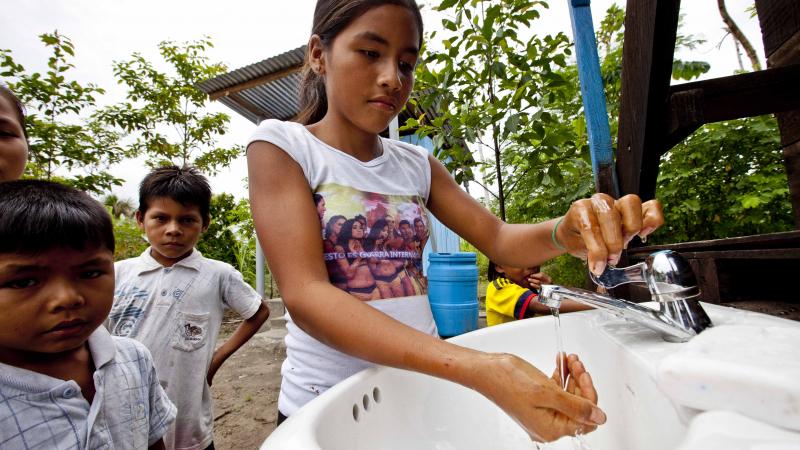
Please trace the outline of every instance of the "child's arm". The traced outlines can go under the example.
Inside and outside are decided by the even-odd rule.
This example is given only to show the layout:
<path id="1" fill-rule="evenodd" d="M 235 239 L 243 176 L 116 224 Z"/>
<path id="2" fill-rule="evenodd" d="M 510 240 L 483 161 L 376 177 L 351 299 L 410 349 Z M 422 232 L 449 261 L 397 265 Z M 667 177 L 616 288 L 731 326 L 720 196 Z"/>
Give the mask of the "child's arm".
<path id="1" fill-rule="evenodd" d="M 589 268 L 598 275 L 603 271 L 607 263 L 616 264 L 624 247 L 636 235 L 646 237 L 663 223 L 660 202 L 653 200 L 643 203 L 634 195 L 629 195 L 617 200 L 605 194 L 596 194 L 590 199 L 577 200 L 562 218 L 531 225 L 525 224 L 508 224 L 501 221 L 458 186 L 442 164 L 430 155 L 431 175 L 431 184 L 428 207 L 438 219 L 457 234 L 475 246 L 491 260 L 497 263 L 514 267 L 529 267 L 536 266 L 567 251 L 574 256 L 588 257 Z M 554 236 L 562 249 L 552 243 L 553 229 L 561 221 Z"/>
<path id="2" fill-rule="evenodd" d="M 215 350 L 207 375 L 207 382 L 210 387 L 212 384 L 213 378 L 217 371 L 227 359 L 251 338 L 258 331 L 269 316 L 269 310 L 266 304 L 262 299 L 258 310 L 249 318 L 243 321 L 225 343 Z"/>
<path id="3" fill-rule="evenodd" d="M 542 272 L 538 272 L 531 275 L 527 280 L 531 289 L 538 295 L 542 284 L 552 284 L 552 279 L 546 274 Z M 565 313 L 581 311 L 595 309 L 592 307 L 570 299 L 564 299 L 561 303 L 559 310 L 560 313 Z M 550 314 L 550 308 L 538 302 L 530 302 L 528 309 L 533 314 Z"/>
<path id="4" fill-rule="evenodd" d="M 309 192 L 309 186 L 299 165 L 278 147 L 266 142 L 254 142 L 247 150 L 251 208 L 260 242 L 282 293 L 285 304 L 297 325 L 320 341 L 347 354 L 379 364 L 415 371 L 450 380 L 479 391 L 511 415 L 533 436 L 540 440 L 552 440 L 581 429 L 586 433 L 605 421 L 605 416 L 592 400 L 569 394 L 562 390 L 543 373 L 518 357 L 506 354 L 488 354 L 450 344 L 402 324 L 334 286 L 329 281 L 323 258 L 318 214 Z M 593 386 L 583 377 L 582 392 L 594 392 Z"/>

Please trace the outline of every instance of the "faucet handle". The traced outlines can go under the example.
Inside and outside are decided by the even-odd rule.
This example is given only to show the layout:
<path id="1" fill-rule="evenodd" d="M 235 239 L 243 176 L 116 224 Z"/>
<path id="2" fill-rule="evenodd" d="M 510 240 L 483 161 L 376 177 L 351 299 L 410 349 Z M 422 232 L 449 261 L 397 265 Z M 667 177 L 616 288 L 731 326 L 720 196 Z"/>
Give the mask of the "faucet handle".
<path id="1" fill-rule="evenodd" d="M 613 288 L 624 284 L 637 282 L 642 283 L 646 283 L 645 272 L 647 266 L 645 261 L 631 266 L 623 268 L 615 268 L 608 265 L 600 276 L 596 276 L 593 272 L 589 272 L 591 278 L 594 283 L 607 289 Z"/>

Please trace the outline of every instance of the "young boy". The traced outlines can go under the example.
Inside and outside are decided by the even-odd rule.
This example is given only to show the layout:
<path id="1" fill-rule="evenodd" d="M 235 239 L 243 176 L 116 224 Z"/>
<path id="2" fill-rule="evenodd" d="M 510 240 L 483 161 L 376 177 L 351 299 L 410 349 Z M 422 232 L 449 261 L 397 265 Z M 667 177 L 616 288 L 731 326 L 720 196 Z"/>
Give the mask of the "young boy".
<path id="1" fill-rule="evenodd" d="M 550 314 L 549 308 L 535 300 L 538 295 L 542 284 L 549 284 L 553 282 L 548 275 L 540 271 L 540 267 L 520 268 L 500 265 L 490 261 L 488 268 L 488 278 L 490 282 L 487 287 L 485 305 L 486 311 L 487 327 L 526 318 L 541 314 Z M 560 312 L 564 313 L 587 310 L 592 308 L 572 300 L 566 300 L 561 303 Z"/>
<path id="2" fill-rule="evenodd" d="M 216 372 L 225 360 L 257 332 L 269 315 L 266 305 L 258 295 L 243 279 L 242 275 L 229 264 L 203 257 L 194 247 L 209 224 L 210 188 L 206 179 L 194 168 L 171 166 L 154 169 L 140 184 L 139 208 L 135 216 L 139 225 L 146 235 L 151 246 L 138 257 L 117 262 L 114 302 L 109 319 L 109 330 L 116 335 L 132 337 L 145 344 L 151 352 L 163 387 L 179 410 L 175 425 L 164 437 L 167 449 L 200 449 L 213 448 L 213 405 L 209 387 Z M 225 308 L 231 308 L 245 319 L 230 338 L 214 351 Z"/>
<path id="3" fill-rule="evenodd" d="M 162 437 L 175 418 L 176 410 L 159 383 L 149 351 L 141 344 L 130 339 L 113 337 L 100 325 L 106 319 L 113 300 L 114 284 L 114 240 L 111 220 L 104 207 L 80 191 L 52 182 L 27 180 L 0 182 L 0 341 L 0 449 L 68 449 L 100 448 L 129 449 L 164 448 Z"/>

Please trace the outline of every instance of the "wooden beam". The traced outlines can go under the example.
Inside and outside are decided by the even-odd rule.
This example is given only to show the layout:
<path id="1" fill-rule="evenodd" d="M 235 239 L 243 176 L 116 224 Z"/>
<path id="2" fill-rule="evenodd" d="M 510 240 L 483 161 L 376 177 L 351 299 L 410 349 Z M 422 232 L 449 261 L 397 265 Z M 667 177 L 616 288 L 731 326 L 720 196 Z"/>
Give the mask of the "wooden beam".
<path id="1" fill-rule="evenodd" d="M 793 215 L 796 229 L 800 230 L 800 140 L 783 148 L 783 157 L 789 183 L 789 194 L 793 209 Z M 795 116 L 800 117 L 800 111 L 797 111 Z"/>
<path id="2" fill-rule="evenodd" d="M 623 49 L 623 67 L 621 77 L 621 101 L 616 155 L 620 195 L 637 194 L 644 200 L 654 198 L 660 151 L 663 146 L 665 104 L 668 98 L 680 5 L 680 0 L 627 0 Z"/>
<path id="3" fill-rule="evenodd" d="M 797 108 L 800 104 L 800 63 L 789 66 L 777 67 L 760 71 L 678 85 L 671 87 L 669 102 L 666 106 L 665 115 L 668 121 L 665 147 L 659 150 L 664 152 L 678 143 L 702 124 L 792 110 Z"/>
<path id="4" fill-rule="evenodd" d="M 800 2 L 797 0 L 756 0 L 755 2 L 762 33 L 765 52 L 768 60 L 772 54 L 780 48 L 800 30 Z"/>
<path id="5" fill-rule="evenodd" d="M 297 64 L 262 76 L 227 88 L 212 92 L 209 95 L 210 100 L 215 100 L 221 97 L 226 96 L 257 86 L 265 84 L 284 77 L 299 71 L 303 64 Z"/>
<path id="6" fill-rule="evenodd" d="M 717 251 L 733 249 L 741 250 L 758 249 L 800 248 L 800 231 L 790 231 L 786 232 L 772 233 L 767 234 L 708 240 L 662 245 L 651 246 L 642 248 L 630 249 L 627 251 L 632 260 L 637 261 L 655 251 L 669 249 L 681 252 L 697 252 L 710 250 Z"/>
<path id="7" fill-rule="evenodd" d="M 700 252 L 691 252 L 681 251 L 680 254 L 687 259 L 707 259 L 714 260 L 737 259 L 749 260 L 760 259 L 767 259 L 771 260 L 776 259 L 800 260 L 800 248 L 788 248 L 786 249 L 768 249 L 760 250 L 756 249 L 744 250 L 698 251 Z"/>
<path id="8" fill-rule="evenodd" d="M 700 289 L 701 301 L 716 304 L 720 304 L 720 298 L 718 272 L 715 259 L 689 259 L 688 261 L 696 277 L 697 282 Z"/>

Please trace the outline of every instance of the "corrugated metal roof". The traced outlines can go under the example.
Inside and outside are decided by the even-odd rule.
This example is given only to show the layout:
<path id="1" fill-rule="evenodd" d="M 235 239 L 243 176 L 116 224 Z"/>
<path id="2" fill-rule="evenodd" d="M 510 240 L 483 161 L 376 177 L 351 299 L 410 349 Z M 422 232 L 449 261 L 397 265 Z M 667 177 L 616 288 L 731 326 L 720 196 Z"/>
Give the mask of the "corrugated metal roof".
<path id="1" fill-rule="evenodd" d="M 272 118 L 283 120 L 292 120 L 299 113 L 298 88 L 300 81 L 300 72 L 305 56 L 306 46 L 304 45 L 281 54 L 199 83 L 197 87 L 214 99 L 218 100 L 239 114 L 256 124 L 265 119 Z M 400 117 L 400 123 L 403 124 L 410 115 L 405 108 Z M 436 116 L 435 108 L 429 108 L 425 113 L 431 119 Z"/>
<path id="2" fill-rule="evenodd" d="M 299 70 L 304 61 L 306 46 L 304 45 L 281 54 L 199 83 L 197 87 L 254 123 L 267 118 L 275 118 L 286 120 L 293 118 L 298 112 L 297 92 L 300 79 Z M 258 79 L 264 79 L 263 83 L 259 83 Z"/>

